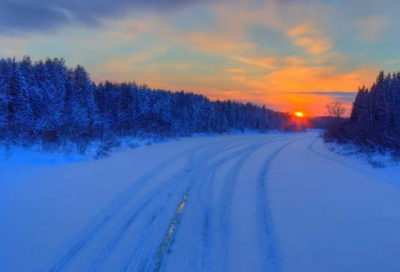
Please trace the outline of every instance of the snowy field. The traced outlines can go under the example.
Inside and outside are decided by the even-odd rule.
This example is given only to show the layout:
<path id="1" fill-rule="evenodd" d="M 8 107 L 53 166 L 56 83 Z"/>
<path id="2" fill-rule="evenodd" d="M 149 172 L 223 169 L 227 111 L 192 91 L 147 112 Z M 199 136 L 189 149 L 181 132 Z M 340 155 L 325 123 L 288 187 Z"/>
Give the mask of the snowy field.
<path id="1" fill-rule="evenodd" d="M 398 168 L 374 169 L 364 162 L 338 155 L 328 150 L 315 132 L 296 134 L 238 135 L 215 137 L 189 138 L 173 142 L 152 145 L 117 153 L 106 160 L 62 163 L 48 163 L 44 160 L 0 161 L 0 272 L 86 271 L 219 272 L 377 272 L 400 272 L 400 172 Z"/>

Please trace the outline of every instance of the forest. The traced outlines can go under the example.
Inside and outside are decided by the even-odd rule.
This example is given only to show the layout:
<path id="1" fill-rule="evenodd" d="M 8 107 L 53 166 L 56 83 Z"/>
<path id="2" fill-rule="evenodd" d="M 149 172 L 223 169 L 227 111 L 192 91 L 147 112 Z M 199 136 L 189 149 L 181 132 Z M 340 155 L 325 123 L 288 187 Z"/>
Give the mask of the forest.
<path id="1" fill-rule="evenodd" d="M 330 126 L 325 132 L 324 136 L 327 141 L 335 141 L 339 143 L 350 143 L 358 147 L 361 152 L 372 153 L 370 152 L 390 153 L 395 160 L 400 159 L 400 72 L 385 74 L 382 70 L 379 74 L 375 82 L 369 89 L 364 86 L 359 89 L 352 108 L 351 114 L 349 119 L 342 119 Z"/>
<path id="2" fill-rule="evenodd" d="M 197 133 L 223 133 L 233 131 L 256 130 L 262 132 L 288 129 L 289 114 L 272 110 L 255 104 L 230 101 L 211 101 L 205 96 L 187 92 L 175 92 L 150 88 L 146 85 L 139 85 L 134 82 L 114 83 L 107 81 L 97 84 L 93 82 L 85 68 L 79 65 L 74 68 L 67 67 L 64 60 L 58 58 L 34 61 L 28 56 L 19 61 L 14 58 L 0 59 L 0 141 L 5 146 L 25 146 L 38 145 L 45 149 L 55 149 L 65 145 L 72 145 L 82 154 L 91 143 L 98 140 L 108 147 L 118 144 L 120 137 L 165 137 L 188 136 Z"/>

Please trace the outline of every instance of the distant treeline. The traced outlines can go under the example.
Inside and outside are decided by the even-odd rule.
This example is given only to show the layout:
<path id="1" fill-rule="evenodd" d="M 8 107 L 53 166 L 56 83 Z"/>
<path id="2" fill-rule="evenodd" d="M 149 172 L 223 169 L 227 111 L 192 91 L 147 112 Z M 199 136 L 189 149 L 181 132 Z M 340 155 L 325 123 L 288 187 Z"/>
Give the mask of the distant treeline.
<path id="1" fill-rule="evenodd" d="M 286 124 L 290 118 L 289 114 L 275 111 L 254 104 L 229 101 L 211 101 L 204 96 L 185 92 L 174 92 L 150 89 L 147 85 L 138 85 L 134 82 L 120 83 L 105 82 L 98 84 L 93 83 L 85 69 L 79 65 L 73 69 L 66 67 L 63 59 L 49 59 L 34 62 L 27 56 L 20 61 L 8 58 L 0 60 L 0 142 L 16 145 L 42 144 L 58 146 L 67 142 L 76 144 L 80 151 L 84 152 L 89 143 L 96 140 L 107 141 L 116 137 L 133 136 L 167 137 L 188 136 L 197 133 L 221 133 L 237 130 L 242 131 L 246 129 L 264 131 L 285 129 Z"/>
<path id="2" fill-rule="evenodd" d="M 381 71 L 375 82 L 370 89 L 365 87 L 360 88 L 353 104 L 351 115 L 349 120 L 344 122 L 339 122 L 329 128 L 325 133 L 326 140 L 335 140 L 341 143 L 346 142 L 350 142 L 359 146 L 364 150 L 369 150 L 390 151 L 396 158 L 400 158 L 400 72 L 396 73 L 388 73 L 388 75 Z"/>
<path id="3" fill-rule="evenodd" d="M 308 123 L 308 127 L 314 129 L 324 129 L 328 128 L 337 123 L 338 123 L 339 119 L 342 123 L 342 121 L 346 121 L 346 118 L 341 117 L 323 116 L 317 116 L 315 117 L 310 117 L 307 119 Z"/>

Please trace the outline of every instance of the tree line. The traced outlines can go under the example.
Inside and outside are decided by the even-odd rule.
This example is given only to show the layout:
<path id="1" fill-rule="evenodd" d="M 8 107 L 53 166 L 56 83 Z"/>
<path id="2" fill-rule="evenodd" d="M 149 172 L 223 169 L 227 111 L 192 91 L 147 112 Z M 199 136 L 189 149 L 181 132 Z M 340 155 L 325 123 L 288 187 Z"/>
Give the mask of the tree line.
<path id="1" fill-rule="evenodd" d="M 290 118 L 289 114 L 276 111 L 250 103 L 243 103 L 232 101 L 210 101 L 206 96 L 185 92 L 175 92 L 150 88 L 146 85 L 139 85 L 134 82 L 114 83 L 107 81 L 97 84 L 93 82 L 85 68 L 79 65 L 74 68 L 67 67 L 64 60 L 58 58 L 42 60 L 33 62 L 28 55 L 18 62 L 15 58 L 0 59 L 0 142 L 13 145 L 25 145 L 36 144 L 58 146 L 68 143 L 74 143 L 82 153 L 92 141 L 106 141 L 127 136 L 163 137 L 187 136 L 197 133 L 221 133 L 237 130 L 243 131 L 247 129 L 260 131 L 283 130 Z"/>
<path id="2" fill-rule="evenodd" d="M 382 70 L 379 74 L 374 84 L 369 89 L 364 86 L 359 89 L 352 108 L 350 119 L 346 121 L 337 123 L 329 128 L 325 133 L 325 138 L 328 140 L 332 139 L 342 143 L 345 142 L 350 142 L 368 151 L 378 150 L 383 152 L 388 151 L 392 152 L 394 157 L 400 158 L 400 72 L 385 74 Z"/>

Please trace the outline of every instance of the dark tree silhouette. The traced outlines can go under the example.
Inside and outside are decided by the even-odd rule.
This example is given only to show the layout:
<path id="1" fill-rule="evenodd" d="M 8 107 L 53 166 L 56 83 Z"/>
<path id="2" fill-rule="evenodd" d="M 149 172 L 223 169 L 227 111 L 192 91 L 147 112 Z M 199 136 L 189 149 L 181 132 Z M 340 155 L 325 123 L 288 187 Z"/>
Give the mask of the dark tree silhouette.
<path id="1" fill-rule="evenodd" d="M 336 118 L 340 118 L 344 117 L 346 110 L 343 104 L 339 101 L 333 101 L 327 104 L 326 103 L 327 115 L 330 117 Z"/>
<path id="2" fill-rule="evenodd" d="M 400 72 L 385 74 L 382 70 L 379 74 L 375 82 L 369 90 L 364 86 L 360 88 L 353 104 L 350 119 L 327 129 L 325 135 L 325 140 L 334 140 L 340 142 L 349 142 L 358 146 L 363 150 L 367 152 L 376 151 L 386 152 L 387 151 L 391 152 L 394 158 L 400 158 Z"/>

